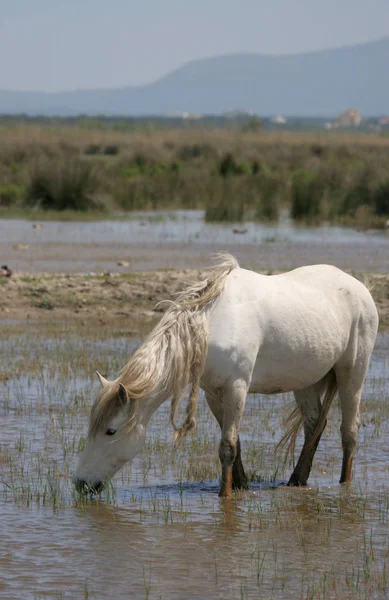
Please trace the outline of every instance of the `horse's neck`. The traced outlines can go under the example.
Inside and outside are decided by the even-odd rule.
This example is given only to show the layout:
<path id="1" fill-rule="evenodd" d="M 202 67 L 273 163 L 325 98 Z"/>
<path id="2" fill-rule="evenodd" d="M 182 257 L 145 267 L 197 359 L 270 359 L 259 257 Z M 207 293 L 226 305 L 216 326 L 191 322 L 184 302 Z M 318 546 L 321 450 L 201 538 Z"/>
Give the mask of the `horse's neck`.
<path id="1" fill-rule="evenodd" d="M 139 410 L 142 422 L 146 426 L 151 417 L 161 404 L 173 396 L 175 388 L 180 387 L 177 383 L 184 381 L 183 388 L 187 384 L 184 371 L 185 367 L 185 361 L 182 361 L 182 365 L 178 360 L 178 368 L 174 369 L 169 368 L 173 360 L 174 363 L 171 348 L 167 348 L 165 348 L 164 367 L 158 373 L 158 378 L 155 384 L 155 388 L 151 395 L 143 399 L 139 400 Z M 173 377 L 178 378 L 178 382 L 174 381 Z M 183 344 L 183 350 L 185 350 L 185 344 Z M 172 349 L 175 350 L 175 344 Z M 166 374 L 166 369 L 168 370 Z"/>
<path id="2" fill-rule="evenodd" d="M 160 391 L 144 399 L 139 400 L 139 408 L 140 418 L 144 426 L 146 426 L 150 420 L 152 416 L 157 410 L 170 396 L 167 392 Z"/>

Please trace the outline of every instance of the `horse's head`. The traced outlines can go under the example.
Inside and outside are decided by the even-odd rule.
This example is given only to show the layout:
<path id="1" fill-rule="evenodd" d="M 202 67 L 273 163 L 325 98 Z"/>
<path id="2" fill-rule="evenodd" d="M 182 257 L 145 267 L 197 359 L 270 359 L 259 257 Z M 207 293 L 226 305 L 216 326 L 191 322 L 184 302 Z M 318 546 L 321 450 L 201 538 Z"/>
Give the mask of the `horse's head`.
<path id="1" fill-rule="evenodd" d="M 140 451 L 143 445 L 145 437 L 145 428 L 138 420 L 138 404 L 136 400 L 130 398 L 125 387 L 117 381 L 109 382 L 98 374 L 103 389 L 92 407 L 88 434 L 84 450 L 80 458 L 73 481 L 78 491 L 85 492 L 93 491 L 97 493 L 102 490 L 110 478 L 126 463 L 134 458 Z"/>

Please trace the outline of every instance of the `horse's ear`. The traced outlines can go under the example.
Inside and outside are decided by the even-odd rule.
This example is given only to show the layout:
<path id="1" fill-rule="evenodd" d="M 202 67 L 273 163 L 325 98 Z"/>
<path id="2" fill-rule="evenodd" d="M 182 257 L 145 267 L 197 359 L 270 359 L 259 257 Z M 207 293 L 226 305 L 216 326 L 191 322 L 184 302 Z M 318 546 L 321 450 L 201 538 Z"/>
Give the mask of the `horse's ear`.
<path id="1" fill-rule="evenodd" d="M 103 388 L 109 384 L 109 381 L 102 376 L 97 370 L 96 373 L 99 379 L 100 383 Z"/>
<path id="2" fill-rule="evenodd" d="M 117 398 L 121 405 L 124 406 L 129 402 L 129 397 L 126 388 L 122 385 L 124 384 L 119 383 L 119 388 L 117 396 Z"/>

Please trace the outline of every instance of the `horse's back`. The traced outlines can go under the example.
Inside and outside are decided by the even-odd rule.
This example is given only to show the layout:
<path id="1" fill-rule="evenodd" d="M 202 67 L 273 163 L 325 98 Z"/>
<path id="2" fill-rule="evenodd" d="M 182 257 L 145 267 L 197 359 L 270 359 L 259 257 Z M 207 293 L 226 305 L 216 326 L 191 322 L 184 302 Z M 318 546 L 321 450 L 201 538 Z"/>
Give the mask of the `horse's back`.
<path id="1" fill-rule="evenodd" d="M 361 281 L 334 266 L 333 265 L 313 265 L 301 267 L 288 272 L 269 276 L 260 274 L 244 269 L 237 269 L 231 272 L 226 283 L 225 295 L 238 300 L 260 301 L 267 308 L 273 308 L 272 313 L 285 303 L 295 312 L 314 310 L 318 315 L 330 305 L 333 313 L 340 312 L 344 318 L 346 312 L 352 320 L 364 318 L 377 322 L 377 312 L 374 302 L 368 289 Z"/>
<path id="2" fill-rule="evenodd" d="M 242 305 L 258 304 L 253 311 L 258 309 L 275 313 L 282 307 L 287 306 L 296 314 L 302 311 L 314 311 L 318 315 L 330 305 L 333 314 L 346 311 L 351 318 L 372 318 L 374 322 L 377 317 L 376 307 L 369 291 L 363 283 L 336 267 L 329 265 L 313 265 L 299 268 L 285 273 L 273 275 L 264 275 L 248 270 L 239 268 L 232 271 L 227 278 L 225 288 L 219 299 L 219 304 L 224 312 L 228 308 L 233 310 Z"/>
<path id="3" fill-rule="evenodd" d="M 351 333 L 367 337 L 367 347 L 374 343 L 378 323 L 377 312 L 369 291 L 361 282 L 335 267 L 327 265 L 316 265 L 299 268 L 284 274 L 268 276 L 243 269 L 234 269 L 227 278 L 225 288 L 209 314 L 209 354 L 208 367 L 215 370 L 218 366 L 226 372 L 228 363 L 232 379 L 238 370 L 246 379 L 250 372 L 258 382 L 258 391 L 265 391 L 269 388 L 292 389 L 303 386 L 308 379 L 318 380 L 328 372 L 346 350 Z M 232 363 L 236 368 L 231 371 Z"/>
<path id="4" fill-rule="evenodd" d="M 289 282 L 294 282 L 293 290 L 300 289 L 306 291 L 308 300 L 310 291 L 319 293 L 332 306 L 334 311 L 338 310 L 344 319 L 347 314 L 349 322 L 354 324 L 357 320 L 361 326 L 371 326 L 376 332 L 378 325 L 378 313 L 373 299 L 369 290 L 360 280 L 332 265 L 313 265 L 296 269 L 278 276 L 282 284 Z"/>

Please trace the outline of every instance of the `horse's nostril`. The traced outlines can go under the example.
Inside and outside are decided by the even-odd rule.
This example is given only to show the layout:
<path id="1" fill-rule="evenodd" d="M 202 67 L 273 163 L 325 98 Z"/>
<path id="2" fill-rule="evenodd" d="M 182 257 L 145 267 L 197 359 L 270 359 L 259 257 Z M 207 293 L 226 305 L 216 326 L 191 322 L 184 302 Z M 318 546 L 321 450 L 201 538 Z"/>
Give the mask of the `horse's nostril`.
<path id="1" fill-rule="evenodd" d="M 80 492 L 87 493 L 87 492 L 89 489 L 89 487 L 86 481 L 81 479 L 74 479 L 73 482 L 75 486 L 77 491 Z"/>
<path id="2" fill-rule="evenodd" d="M 104 484 L 100 481 L 98 481 L 94 484 L 90 484 L 85 481 L 86 480 L 78 479 L 74 478 L 73 481 L 77 491 L 81 493 L 88 494 L 86 493 L 96 494 L 100 493 L 104 488 Z"/>
<path id="3" fill-rule="evenodd" d="M 92 491 L 97 494 L 101 492 L 104 488 L 105 487 L 103 483 L 100 481 L 99 481 L 94 485 L 92 487 Z"/>

